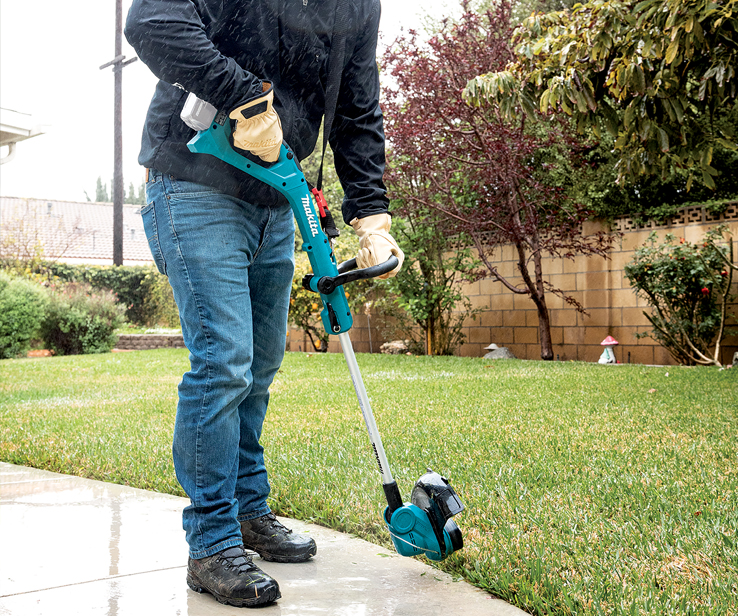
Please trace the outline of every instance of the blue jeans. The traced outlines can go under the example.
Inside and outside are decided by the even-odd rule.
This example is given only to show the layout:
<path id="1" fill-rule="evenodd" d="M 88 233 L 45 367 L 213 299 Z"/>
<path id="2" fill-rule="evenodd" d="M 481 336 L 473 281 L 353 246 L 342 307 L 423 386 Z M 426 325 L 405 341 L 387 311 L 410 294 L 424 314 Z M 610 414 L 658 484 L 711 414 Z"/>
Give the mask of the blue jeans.
<path id="1" fill-rule="evenodd" d="M 177 478 L 192 503 L 183 511 L 183 525 L 192 558 L 202 558 L 242 543 L 239 521 L 262 516 L 270 511 L 266 501 L 270 490 L 260 438 L 269 398 L 268 389 L 282 361 L 285 351 L 290 289 L 294 268 L 294 221 L 290 207 L 263 208 L 223 194 L 209 187 L 176 179 L 151 170 L 146 187 L 147 204 L 142 210 L 144 226 L 154 261 L 159 271 L 168 276 L 178 306 L 184 341 L 190 353 L 190 368 L 180 383 L 173 442 L 173 457 Z"/>

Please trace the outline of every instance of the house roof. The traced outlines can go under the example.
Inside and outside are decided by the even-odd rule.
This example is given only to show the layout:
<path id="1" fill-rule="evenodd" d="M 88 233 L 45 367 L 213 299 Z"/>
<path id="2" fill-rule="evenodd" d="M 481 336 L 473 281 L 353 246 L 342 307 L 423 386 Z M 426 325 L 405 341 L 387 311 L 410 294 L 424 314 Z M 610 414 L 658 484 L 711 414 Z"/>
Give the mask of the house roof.
<path id="1" fill-rule="evenodd" d="M 13 197 L 0 197 L 0 244 L 3 248 L 16 249 L 27 252 L 37 245 L 42 246 L 42 257 L 72 263 L 113 264 L 113 203 L 75 202 Z M 123 265 L 142 265 L 153 263 L 145 235 L 139 205 L 123 205 Z"/>
<path id="2" fill-rule="evenodd" d="M 42 134 L 46 131 L 46 127 L 36 124 L 30 114 L 23 113 L 8 109 L 2 108 L 0 111 L 0 146 L 4 146 Z"/>

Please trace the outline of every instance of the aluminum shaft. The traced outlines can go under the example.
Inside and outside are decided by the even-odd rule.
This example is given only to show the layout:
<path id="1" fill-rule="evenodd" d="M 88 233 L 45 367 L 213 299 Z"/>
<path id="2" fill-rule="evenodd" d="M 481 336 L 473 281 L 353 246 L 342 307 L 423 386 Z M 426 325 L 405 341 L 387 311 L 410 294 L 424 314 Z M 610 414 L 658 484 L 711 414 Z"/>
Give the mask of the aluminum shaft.
<path id="1" fill-rule="evenodd" d="M 371 407 L 348 332 L 344 332 L 338 335 L 361 409 L 382 477 L 383 485 L 390 485 L 394 481 Z"/>

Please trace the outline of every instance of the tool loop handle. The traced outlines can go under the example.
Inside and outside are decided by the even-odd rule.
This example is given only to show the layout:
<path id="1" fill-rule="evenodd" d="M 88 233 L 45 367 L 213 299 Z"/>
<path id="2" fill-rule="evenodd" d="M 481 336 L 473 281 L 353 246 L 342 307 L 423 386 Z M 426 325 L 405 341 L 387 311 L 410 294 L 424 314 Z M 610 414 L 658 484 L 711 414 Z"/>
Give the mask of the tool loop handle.
<path id="1" fill-rule="evenodd" d="M 399 263 L 398 259 L 395 255 L 391 255 L 388 260 L 380 264 L 361 269 L 356 269 L 357 263 L 355 258 L 338 265 L 338 269 L 339 275 L 334 277 L 324 276 L 317 283 L 318 292 L 325 294 L 331 294 L 337 287 L 350 282 L 378 277 L 388 273 L 397 267 Z"/>
<path id="2" fill-rule="evenodd" d="M 227 116 L 223 114 L 223 124 L 219 123 L 217 116 L 207 129 L 199 131 L 187 144 L 190 151 L 214 156 L 282 193 L 290 203 L 303 242 L 302 249 L 307 253 L 315 278 L 319 279 L 325 276 L 334 277 L 338 275 L 336 259 L 329 239 L 320 226 L 320 215 L 314 206 L 307 182 L 292 151 L 283 143 L 278 161 L 268 166 L 253 161 L 234 150 L 230 139 L 231 131 Z M 323 325 L 328 333 L 337 334 L 348 331 L 352 327 L 353 321 L 348 301 L 342 288 L 338 284 L 331 293 L 321 293 L 322 310 L 320 314 Z M 310 286 L 310 290 L 317 291 L 314 281 Z"/>

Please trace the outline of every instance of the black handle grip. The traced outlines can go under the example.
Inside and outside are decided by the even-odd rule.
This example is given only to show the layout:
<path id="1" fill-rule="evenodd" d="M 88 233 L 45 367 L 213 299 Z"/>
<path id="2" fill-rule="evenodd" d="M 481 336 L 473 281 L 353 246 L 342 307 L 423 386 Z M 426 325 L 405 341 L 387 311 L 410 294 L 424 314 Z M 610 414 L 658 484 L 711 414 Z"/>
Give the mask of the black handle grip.
<path id="1" fill-rule="evenodd" d="M 318 291 L 323 294 L 328 295 L 334 291 L 337 287 L 352 281 L 374 278 L 388 273 L 396 268 L 399 264 L 399 260 L 395 255 L 391 255 L 388 260 L 383 263 L 363 269 L 356 269 L 357 265 L 355 258 L 343 263 L 338 266 L 339 275 L 335 277 L 322 277 L 317 284 Z"/>
<path id="2" fill-rule="evenodd" d="M 340 275 L 341 274 L 357 269 L 357 262 L 356 258 L 353 258 L 340 264 L 339 264 L 337 268 Z"/>

